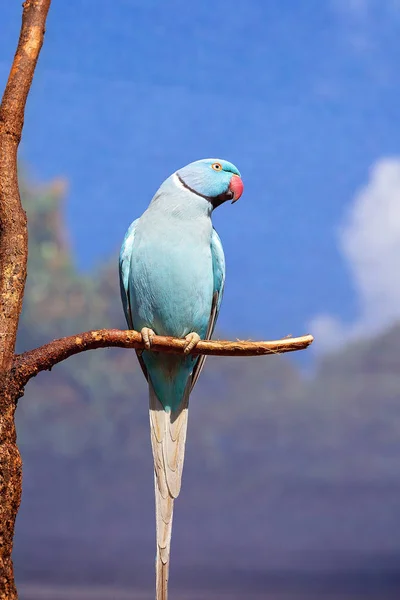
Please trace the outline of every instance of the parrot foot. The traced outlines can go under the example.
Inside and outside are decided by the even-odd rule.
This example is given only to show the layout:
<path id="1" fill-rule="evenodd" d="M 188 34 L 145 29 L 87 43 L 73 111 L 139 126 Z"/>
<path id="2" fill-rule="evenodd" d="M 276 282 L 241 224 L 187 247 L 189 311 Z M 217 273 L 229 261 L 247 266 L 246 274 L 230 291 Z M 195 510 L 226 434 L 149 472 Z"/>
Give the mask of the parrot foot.
<path id="1" fill-rule="evenodd" d="M 197 333 L 193 332 L 185 336 L 186 344 L 184 348 L 184 352 L 185 354 L 189 354 L 196 346 L 200 340 L 201 339 L 199 335 Z"/>
<path id="2" fill-rule="evenodd" d="M 146 350 L 150 350 L 153 339 L 154 335 L 155 337 L 155 332 L 151 329 L 147 327 L 143 327 L 141 331 L 142 338 L 144 343 L 145 347 Z"/>

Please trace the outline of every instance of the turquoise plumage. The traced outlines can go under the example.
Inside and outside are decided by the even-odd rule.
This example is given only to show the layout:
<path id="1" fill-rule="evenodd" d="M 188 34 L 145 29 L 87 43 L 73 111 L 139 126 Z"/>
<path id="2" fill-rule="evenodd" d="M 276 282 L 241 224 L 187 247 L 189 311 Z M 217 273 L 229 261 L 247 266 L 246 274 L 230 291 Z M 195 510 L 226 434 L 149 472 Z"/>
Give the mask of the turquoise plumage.
<path id="1" fill-rule="evenodd" d="M 131 224 L 124 239 L 120 254 L 120 284 L 122 301 L 128 327 L 142 332 L 146 349 L 137 355 L 149 385 L 151 438 L 154 461 L 155 481 L 157 544 L 156 567 L 156 600 L 166 600 L 168 591 L 169 558 L 174 500 L 180 492 L 187 426 L 187 416 L 189 396 L 204 364 L 205 356 L 193 357 L 190 353 L 200 339 L 209 339 L 213 332 L 220 308 L 225 280 L 225 261 L 221 241 L 211 222 L 212 210 L 227 200 L 236 201 L 242 193 L 243 186 L 238 169 L 229 162 L 217 159 L 205 159 L 190 164 L 174 173 L 162 184 L 144 214 Z M 153 334 L 186 338 L 185 356 L 150 352 Z"/>

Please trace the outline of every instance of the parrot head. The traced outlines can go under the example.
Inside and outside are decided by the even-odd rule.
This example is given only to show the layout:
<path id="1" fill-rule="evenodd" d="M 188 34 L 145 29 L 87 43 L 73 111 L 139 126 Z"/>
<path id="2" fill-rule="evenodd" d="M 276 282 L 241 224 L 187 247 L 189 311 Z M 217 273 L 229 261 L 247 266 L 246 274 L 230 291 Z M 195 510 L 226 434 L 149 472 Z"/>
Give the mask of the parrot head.
<path id="1" fill-rule="evenodd" d="M 208 200 L 212 205 L 215 208 L 224 202 L 230 200 L 234 203 L 239 199 L 242 194 L 244 186 L 237 168 L 231 163 L 227 161 L 219 159 L 203 159 L 194 162 L 178 170 L 175 175 L 178 177 L 180 184 L 192 192 Z"/>

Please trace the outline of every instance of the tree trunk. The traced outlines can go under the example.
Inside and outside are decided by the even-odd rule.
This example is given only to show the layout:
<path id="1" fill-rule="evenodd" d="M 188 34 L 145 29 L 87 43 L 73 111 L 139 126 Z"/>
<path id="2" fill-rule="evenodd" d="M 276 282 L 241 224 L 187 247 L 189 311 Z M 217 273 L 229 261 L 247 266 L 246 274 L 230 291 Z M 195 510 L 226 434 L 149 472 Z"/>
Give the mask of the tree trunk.
<path id="1" fill-rule="evenodd" d="M 8 377 L 6 376 L 0 392 L 0 600 L 14 600 L 18 598 L 14 580 L 13 564 L 11 556 L 12 552 L 15 521 L 20 503 L 22 487 L 22 460 L 16 442 L 16 432 L 14 418 L 16 403 L 8 388 Z"/>
<path id="2" fill-rule="evenodd" d="M 21 393 L 16 386 L 13 368 L 15 344 L 25 285 L 28 250 L 26 214 L 21 205 L 18 185 L 17 162 L 17 153 L 23 127 L 25 106 L 43 40 L 46 20 L 51 0 L 25 0 L 23 7 L 22 24 L 17 48 L 0 107 L 0 600 L 13 600 L 18 598 L 14 581 L 12 553 L 15 520 L 20 503 L 22 479 L 22 462 L 17 446 L 14 417 L 17 399 Z"/>

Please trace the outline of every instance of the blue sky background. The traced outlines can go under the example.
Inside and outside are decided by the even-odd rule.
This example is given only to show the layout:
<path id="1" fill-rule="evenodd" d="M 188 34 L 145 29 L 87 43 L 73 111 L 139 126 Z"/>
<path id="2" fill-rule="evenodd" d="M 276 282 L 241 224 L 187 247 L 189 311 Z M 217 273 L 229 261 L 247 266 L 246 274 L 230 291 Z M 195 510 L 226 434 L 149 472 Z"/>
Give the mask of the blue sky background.
<path id="1" fill-rule="evenodd" d="M 389 224 L 400 221 L 400 34 L 400 3 L 396 0 L 253 0 L 185 2 L 181 0 L 91 0 L 67 2 L 53 0 L 43 49 L 29 101 L 21 153 L 37 181 L 65 175 L 70 184 L 66 209 L 73 250 L 80 269 L 88 269 L 117 253 L 127 225 L 143 211 L 160 183 L 175 169 L 195 159 L 212 156 L 230 159 L 241 170 L 246 190 L 240 202 L 220 208 L 213 219 L 224 244 L 228 268 L 226 293 L 220 320 L 221 327 L 236 336 L 271 337 L 314 332 L 338 342 L 398 319 L 400 295 L 397 284 L 388 286 L 399 263 L 391 262 L 400 237 L 400 226 L 393 231 L 392 244 L 384 255 L 379 254 Z M 5 85 L 19 30 L 21 2 L 4 2 L 0 10 L 0 84 Z M 374 288 L 374 276 L 389 259 L 391 270 L 377 292 Z M 369 232 L 386 212 L 388 217 L 379 224 L 379 236 L 371 253 Z M 375 297 L 393 294 L 384 318 Z M 355 249 L 348 240 L 361 240 Z"/>

